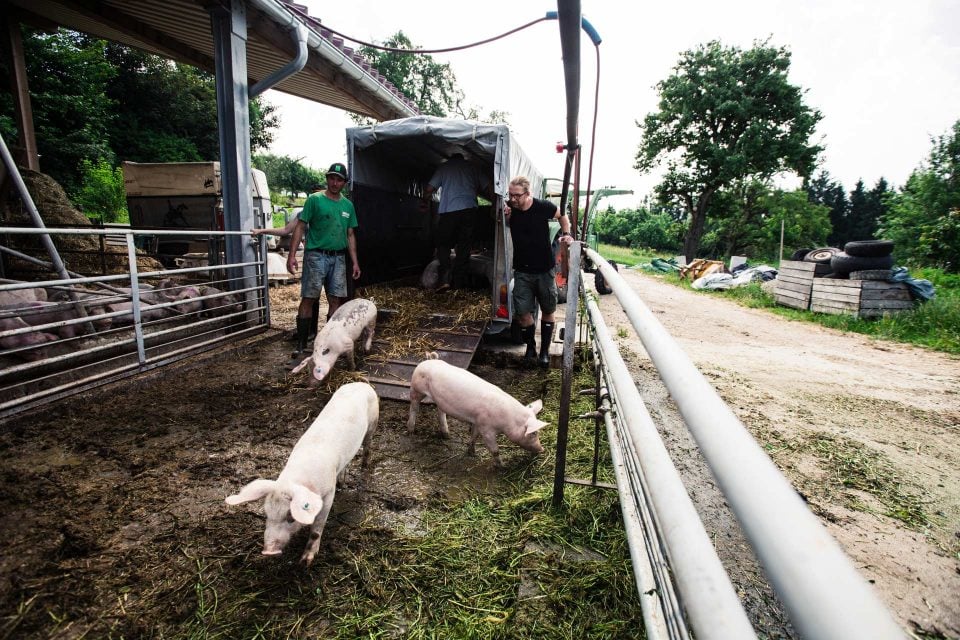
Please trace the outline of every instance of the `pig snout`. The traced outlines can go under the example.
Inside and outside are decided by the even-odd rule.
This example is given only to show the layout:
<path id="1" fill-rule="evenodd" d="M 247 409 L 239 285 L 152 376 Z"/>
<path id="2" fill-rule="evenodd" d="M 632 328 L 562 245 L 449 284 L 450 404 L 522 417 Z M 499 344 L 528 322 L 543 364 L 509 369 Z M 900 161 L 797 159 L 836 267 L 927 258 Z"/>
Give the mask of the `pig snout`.
<path id="1" fill-rule="evenodd" d="M 300 528 L 300 525 L 294 521 L 289 523 L 284 520 L 279 522 L 273 522 L 268 520 L 264 533 L 264 542 L 262 550 L 262 555 L 269 556 L 281 555 L 284 549 L 294 533 Z"/>
<path id="2" fill-rule="evenodd" d="M 313 372 L 313 378 L 310 383 L 311 387 L 312 386 L 321 381 L 326 377 L 329 372 L 329 368 L 320 364 L 319 366 L 314 367 Z"/>
<path id="3" fill-rule="evenodd" d="M 524 437 L 522 441 L 518 443 L 523 449 L 538 454 L 544 452 L 544 448 L 539 440 L 538 434 L 535 433 Z"/>

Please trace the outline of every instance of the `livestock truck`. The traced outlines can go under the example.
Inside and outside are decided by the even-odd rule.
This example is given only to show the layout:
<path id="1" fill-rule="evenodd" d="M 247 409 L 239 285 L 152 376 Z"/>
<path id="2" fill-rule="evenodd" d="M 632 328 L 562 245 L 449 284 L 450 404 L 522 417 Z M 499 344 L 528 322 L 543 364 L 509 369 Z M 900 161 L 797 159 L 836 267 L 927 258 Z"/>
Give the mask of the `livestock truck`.
<path id="1" fill-rule="evenodd" d="M 416 116 L 346 130 L 347 153 L 350 176 L 350 196 L 356 206 L 358 253 L 363 269 L 359 286 L 419 275 L 434 257 L 434 224 L 437 204 L 431 201 L 428 209 L 424 208 L 424 188 L 436 169 L 453 154 L 459 152 L 486 175 L 493 186 L 494 201 L 478 207 L 470 262 L 483 276 L 483 285 L 489 296 L 489 320 L 486 333 L 498 333 L 509 327 L 512 319 L 512 242 L 503 211 L 510 178 L 520 175 L 528 176 L 534 197 L 543 197 L 544 178 L 526 156 L 508 126 L 426 116 Z"/>

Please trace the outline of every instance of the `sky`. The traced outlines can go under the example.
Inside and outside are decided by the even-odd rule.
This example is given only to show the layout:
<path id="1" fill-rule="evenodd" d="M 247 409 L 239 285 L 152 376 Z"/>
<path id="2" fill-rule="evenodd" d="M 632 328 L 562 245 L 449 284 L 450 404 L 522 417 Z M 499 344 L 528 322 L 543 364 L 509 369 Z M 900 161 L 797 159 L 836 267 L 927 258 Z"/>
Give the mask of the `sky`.
<path id="1" fill-rule="evenodd" d="M 670 76 L 682 53 L 712 40 L 745 49 L 762 40 L 791 51 L 790 82 L 805 91 L 805 103 L 824 114 L 812 141 L 825 146 L 820 165 L 849 192 L 861 178 L 869 190 L 882 177 L 898 188 L 928 156 L 932 137 L 943 135 L 960 117 L 960 2 L 953 0 L 676 0 L 663 2 L 581 0 L 582 15 L 599 34 L 599 106 L 594 110 L 598 51 L 584 32 L 581 41 L 581 72 L 579 138 L 582 148 L 581 189 L 586 187 L 594 114 L 597 120 L 591 185 L 631 189 L 635 194 L 607 198 L 600 206 L 633 207 L 658 184 L 658 172 L 643 174 L 633 168 L 641 133 L 636 123 L 657 109 L 656 83 Z M 491 44 L 448 54 L 432 54 L 435 61 L 450 64 L 467 102 L 484 115 L 494 109 L 503 111 L 521 147 L 546 177 L 563 177 L 563 156 L 554 147 L 566 137 L 566 101 L 558 23 L 545 21 Z M 488 0 L 480 3 L 426 0 L 386 1 L 360 0 L 344 3 L 298 0 L 328 27 L 361 40 L 382 42 L 401 29 L 417 47 L 432 49 L 464 45 L 504 33 L 556 10 L 556 2 Z M 269 152 L 298 158 L 320 171 L 333 162 L 345 160 L 345 128 L 354 125 L 345 112 L 271 90 L 264 97 L 278 107 L 281 123 Z"/>

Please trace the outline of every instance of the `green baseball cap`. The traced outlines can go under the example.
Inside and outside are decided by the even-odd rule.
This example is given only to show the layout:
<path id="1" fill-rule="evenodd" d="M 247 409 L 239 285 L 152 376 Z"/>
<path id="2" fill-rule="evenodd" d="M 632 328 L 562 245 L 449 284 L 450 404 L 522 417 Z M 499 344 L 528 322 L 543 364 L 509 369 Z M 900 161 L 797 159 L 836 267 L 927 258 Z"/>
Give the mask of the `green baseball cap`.
<path id="1" fill-rule="evenodd" d="M 341 163 L 333 163 L 330 167 L 326 173 L 327 176 L 334 175 L 341 177 L 345 182 L 348 178 L 346 167 Z"/>

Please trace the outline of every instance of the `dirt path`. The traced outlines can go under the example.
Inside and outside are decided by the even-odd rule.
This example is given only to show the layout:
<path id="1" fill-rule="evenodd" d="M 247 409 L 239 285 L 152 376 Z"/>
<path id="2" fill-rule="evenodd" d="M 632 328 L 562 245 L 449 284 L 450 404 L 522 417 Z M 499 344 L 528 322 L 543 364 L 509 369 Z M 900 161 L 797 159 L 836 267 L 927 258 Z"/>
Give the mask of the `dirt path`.
<path id="1" fill-rule="evenodd" d="M 960 638 L 960 358 L 788 320 L 763 311 L 747 309 L 723 299 L 723 293 L 694 293 L 663 282 L 662 278 L 624 269 L 621 274 L 647 304 L 804 497 L 907 630 Z M 615 296 L 601 296 L 601 309 L 636 377 L 639 386 L 709 530 L 715 533 L 720 557 L 730 569 L 755 622 L 772 637 L 794 636 L 771 603 L 772 597 L 731 518 L 694 444 Z"/>

